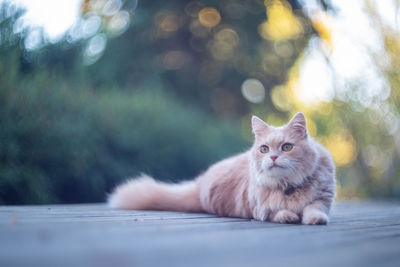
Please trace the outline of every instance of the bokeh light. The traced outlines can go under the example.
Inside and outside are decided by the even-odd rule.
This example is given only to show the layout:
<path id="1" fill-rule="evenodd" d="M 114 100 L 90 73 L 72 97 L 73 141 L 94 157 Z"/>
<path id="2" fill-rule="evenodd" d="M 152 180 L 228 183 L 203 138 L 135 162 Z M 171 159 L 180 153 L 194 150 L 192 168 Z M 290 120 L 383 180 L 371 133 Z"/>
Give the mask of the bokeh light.
<path id="1" fill-rule="evenodd" d="M 55 1 L 51 0 L 42 0 L 38 1 L 24 0 L 14 0 L 12 4 L 24 6 L 27 8 L 27 12 L 21 17 L 21 21 L 23 21 L 24 27 L 28 27 L 32 28 L 41 27 L 45 28 L 46 37 L 53 42 L 57 42 L 68 30 L 71 26 L 79 17 L 81 0 L 59 0 Z M 42 12 L 47 10 L 52 12 Z"/>
<path id="2" fill-rule="evenodd" d="M 207 8 L 203 8 L 198 14 L 198 17 L 201 24 L 207 27 L 214 27 L 219 24 L 221 20 L 221 16 L 218 10 L 214 8 L 210 7 L 205 7 Z"/>
<path id="3" fill-rule="evenodd" d="M 293 38 L 297 36 L 303 32 L 303 28 L 300 22 L 293 13 L 290 4 L 284 0 L 266 0 L 266 5 L 267 21 L 261 24 L 260 25 L 258 30 L 260 35 L 265 39 L 280 40 L 285 40 Z"/>
<path id="4" fill-rule="evenodd" d="M 224 27 L 215 34 L 214 37 L 213 41 L 211 43 L 211 52 L 214 58 L 221 60 L 227 60 L 233 57 L 235 47 L 238 45 L 239 41 L 239 37 L 237 33 L 231 28 L 227 27 Z"/>
<path id="5" fill-rule="evenodd" d="M 252 78 L 244 81 L 241 87 L 241 91 L 244 97 L 249 101 L 253 103 L 259 103 L 263 101 L 265 96 L 265 89 L 263 85 L 259 80 Z"/>
<path id="6" fill-rule="evenodd" d="M 97 33 L 100 29 L 102 25 L 102 21 L 100 17 L 96 15 L 90 15 L 85 19 L 83 20 L 81 25 L 78 25 L 78 27 L 80 27 L 79 31 L 80 35 L 79 38 L 87 38 L 92 36 Z"/>
<path id="7" fill-rule="evenodd" d="M 357 151 L 355 142 L 352 136 L 349 132 L 343 130 L 342 132 L 337 134 L 335 133 L 323 138 L 320 138 L 321 141 L 330 152 L 335 162 L 339 166 L 346 165 L 350 164 L 354 162 L 357 156 Z"/>
<path id="8" fill-rule="evenodd" d="M 128 28 L 130 20 L 130 16 L 128 12 L 126 11 L 120 11 L 114 14 L 113 14 L 108 24 L 108 28 L 111 34 L 112 33 L 113 35 L 117 35 L 121 34 Z"/>
<path id="9" fill-rule="evenodd" d="M 93 37 L 89 41 L 84 54 L 84 63 L 87 65 L 93 64 L 95 62 L 99 59 L 102 53 L 103 53 L 106 46 L 107 40 L 105 35 L 103 34 L 98 34 Z"/>
<path id="10" fill-rule="evenodd" d="M 107 16 L 112 16 L 118 12 L 122 6 L 122 1 L 120 0 L 108 0 L 103 6 L 102 13 Z"/>

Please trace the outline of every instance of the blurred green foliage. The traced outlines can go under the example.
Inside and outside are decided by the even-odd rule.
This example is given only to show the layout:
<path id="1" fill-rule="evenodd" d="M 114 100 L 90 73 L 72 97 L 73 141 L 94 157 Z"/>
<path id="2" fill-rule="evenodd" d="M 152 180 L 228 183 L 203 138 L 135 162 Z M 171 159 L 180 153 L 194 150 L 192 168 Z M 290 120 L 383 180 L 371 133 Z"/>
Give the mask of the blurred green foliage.
<path id="1" fill-rule="evenodd" d="M 231 9 L 237 18 L 226 15 L 218 27 L 205 27 L 198 22 L 197 13 L 208 5 L 216 5 L 215 1 L 186 3 L 179 1 L 141 1 L 137 7 L 134 1 L 125 1 L 116 16 L 128 10 L 132 15 L 130 25 L 125 32 L 114 33 L 109 26 L 111 19 L 100 12 L 106 1 L 83 1 L 82 18 L 71 34 L 54 43 L 48 42 L 40 29 L 28 28 L 14 30 L 24 12 L 6 0 L 1 9 L 0 41 L 0 76 L 0 203 L 7 204 L 88 202 L 104 200 L 107 192 L 120 180 L 145 172 L 163 180 L 173 181 L 192 178 L 212 163 L 232 154 L 244 151 L 251 143 L 243 137 L 242 125 L 231 117 L 249 113 L 249 104 L 236 89 L 250 71 L 270 85 L 283 82 L 285 75 L 283 64 L 280 71 L 263 76 L 256 74 L 263 65 L 251 63 L 261 59 L 260 54 L 275 47 L 259 37 L 257 25 L 265 19 L 265 7 L 263 1 L 232 2 Z M 74 32 L 83 32 L 93 20 L 101 18 L 100 27 L 89 35 L 72 38 Z M 285 64 L 290 66 L 304 46 L 306 38 L 302 36 L 302 41 L 297 43 L 298 50 L 285 59 Z M 91 44 L 99 45 L 105 40 L 108 48 L 91 54 Z M 240 31 L 240 45 L 229 43 L 239 36 Z M 215 36 L 223 30 L 227 33 L 217 40 Z M 229 5 L 229 1 L 220 5 L 222 10 Z M 249 136 L 250 130 L 246 124 L 245 135 Z M 216 51 L 209 51 L 210 42 Z M 279 63 L 277 59 L 270 61 Z"/>
<path id="2" fill-rule="evenodd" d="M 174 181 L 192 178 L 211 164 L 230 155 L 246 150 L 252 142 L 250 115 L 255 113 L 275 125 L 284 124 L 293 112 L 302 111 L 307 115 L 309 132 L 330 150 L 338 167 L 338 197 L 400 197 L 399 140 L 395 127 L 398 120 L 400 83 L 399 66 L 400 39 L 379 18 L 373 7 L 367 6 L 375 27 L 381 28 L 385 54 L 375 54 L 376 66 L 391 85 L 390 97 L 375 108 L 362 106 L 359 98 L 363 93 L 358 84 L 346 84 L 346 95 L 311 106 L 301 101 L 296 92 L 302 60 L 307 54 L 313 39 L 321 39 L 321 51 L 327 50 L 326 60 L 329 65 L 329 51 L 334 49 L 328 15 L 335 12 L 329 1 L 317 1 L 325 12 L 309 18 L 303 11 L 305 1 L 287 0 L 217 0 L 189 1 L 84 0 L 81 7 L 81 17 L 65 36 L 55 41 L 49 40 L 40 28 L 20 27 L 20 19 L 25 13 L 10 1 L 3 2 L 0 8 L 0 204 L 70 203 L 103 201 L 113 186 L 125 178 L 146 172 L 161 180 Z M 379 58 L 386 58 L 384 65 Z"/>
<path id="3" fill-rule="evenodd" d="M 2 79 L 0 85 L 0 194 L 2 203 L 49 203 L 105 200 L 105 193 L 119 180 L 142 172 L 147 172 L 163 179 L 172 181 L 193 176 L 210 163 L 218 160 L 231 153 L 238 152 L 246 148 L 246 143 L 237 133 L 241 131 L 228 122 L 219 122 L 206 115 L 198 109 L 183 104 L 169 96 L 158 88 L 150 88 L 132 92 L 99 88 L 95 90 L 77 85 L 73 85 L 58 74 L 51 74 L 44 70 L 34 71 L 24 77 L 20 76 L 19 49 L 14 49 L 2 55 L 2 63 L 8 66 L 1 71 Z"/>

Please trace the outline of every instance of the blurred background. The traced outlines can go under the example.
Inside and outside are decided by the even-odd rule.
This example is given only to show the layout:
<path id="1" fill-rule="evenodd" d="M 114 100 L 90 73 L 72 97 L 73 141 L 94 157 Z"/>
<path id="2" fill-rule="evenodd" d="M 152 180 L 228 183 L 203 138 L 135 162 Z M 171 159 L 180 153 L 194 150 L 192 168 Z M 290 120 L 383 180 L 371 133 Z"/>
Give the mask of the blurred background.
<path id="1" fill-rule="evenodd" d="M 248 149 L 252 142 L 250 119 L 254 113 L 273 125 L 284 124 L 295 112 L 302 111 L 307 115 L 309 132 L 330 150 L 337 166 L 338 199 L 357 198 L 400 198 L 400 46 L 399 1 L 385 0 L 201 0 L 197 1 L 165 0 L 0 0 L 0 204 L 22 204 L 100 202 L 117 183 L 130 176 L 145 172 L 165 181 L 178 181 L 192 178 L 211 164 L 228 156 Z"/>

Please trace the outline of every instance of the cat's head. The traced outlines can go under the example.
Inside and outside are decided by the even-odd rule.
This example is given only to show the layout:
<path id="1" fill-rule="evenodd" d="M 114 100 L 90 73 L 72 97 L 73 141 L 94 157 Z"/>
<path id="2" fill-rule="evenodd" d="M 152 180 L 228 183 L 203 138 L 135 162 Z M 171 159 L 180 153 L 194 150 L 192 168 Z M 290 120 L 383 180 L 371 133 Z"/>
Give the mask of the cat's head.
<path id="1" fill-rule="evenodd" d="M 258 117 L 253 116 L 252 121 L 252 128 L 255 138 L 254 144 L 251 150 L 251 160 L 252 170 L 254 177 L 259 184 L 272 187 L 292 185 L 298 185 L 302 183 L 306 177 L 314 171 L 316 163 L 316 152 L 314 146 L 308 136 L 305 117 L 302 113 L 297 113 L 287 124 L 279 127 L 270 126 Z"/>

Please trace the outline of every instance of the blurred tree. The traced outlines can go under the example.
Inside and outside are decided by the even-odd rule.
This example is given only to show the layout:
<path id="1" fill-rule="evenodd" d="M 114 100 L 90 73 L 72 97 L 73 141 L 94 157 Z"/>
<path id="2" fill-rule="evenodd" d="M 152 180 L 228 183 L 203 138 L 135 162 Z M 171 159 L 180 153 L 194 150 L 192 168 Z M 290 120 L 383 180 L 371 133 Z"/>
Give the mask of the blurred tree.
<path id="1" fill-rule="evenodd" d="M 48 43 L 44 35 L 42 45 L 38 44 L 24 55 L 25 60 L 40 67 L 61 71 L 72 79 L 80 78 L 94 87 L 119 87 L 131 90 L 145 86 L 162 86 L 180 98 L 211 112 L 224 115 L 247 115 L 251 103 L 266 103 L 267 111 L 275 111 L 267 95 L 270 89 L 286 80 L 287 72 L 304 49 L 310 37 L 316 34 L 310 19 L 304 15 L 301 4 L 295 0 L 265 0 L 184 1 L 90 0 L 85 0 L 82 4 L 82 17 L 63 39 L 55 44 Z M 250 95 L 257 93 L 249 83 L 250 88 L 241 88 L 242 83 L 251 77 L 261 82 L 263 98 L 255 98 Z M 21 31 L 20 36 L 25 36 L 25 47 L 32 28 Z M 243 98 L 241 90 L 245 90 L 247 98 Z M 80 59 L 87 67 L 83 68 L 80 64 Z"/>
<path id="2" fill-rule="evenodd" d="M 102 85 L 93 86 L 86 74 L 79 74 L 86 69 L 79 62 L 79 47 L 68 47 L 65 40 L 58 44 L 48 45 L 29 52 L 20 48 L 26 41 L 26 34 L 10 34 L 21 13 L 17 11 L 6 17 L 8 6 L 3 6 L 0 33 L 2 43 L 0 50 L 0 202 L 5 204 L 62 203 L 104 201 L 106 194 L 117 181 L 144 171 L 152 174 L 159 178 L 172 181 L 192 177 L 210 164 L 230 154 L 243 150 L 247 145 L 240 135 L 240 130 L 230 122 L 217 121 L 198 109 L 182 103 L 172 97 L 161 87 L 142 87 L 134 91 L 121 88 L 108 88 Z M 63 57 L 57 53 L 64 54 L 66 61 L 55 60 Z"/>
<path id="3" fill-rule="evenodd" d="M 223 1 L 141 1 L 131 16 L 131 25 L 123 35 L 109 41 L 108 46 L 98 64 L 91 65 L 88 69 L 94 83 L 112 86 L 116 83 L 122 87 L 139 88 L 148 84 L 155 85 L 162 83 L 167 90 L 174 92 L 177 97 L 215 113 L 229 115 L 243 115 L 249 113 L 249 102 L 242 97 L 240 85 L 248 78 L 256 78 L 261 82 L 266 95 L 270 88 L 285 81 L 286 72 L 303 50 L 313 32 L 310 22 L 304 15 L 297 1 L 248 1 L 226 0 Z M 102 16 L 103 20 L 108 19 L 98 1 L 87 0 L 85 3 L 84 16 Z M 270 104 L 269 98 L 262 98 L 259 102 Z"/>
<path id="4" fill-rule="evenodd" d="M 339 74 L 332 61 L 332 53 L 335 49 L 332 34 L 332 16 L 328 13 L 314 12 L 311 16 L 312 24 L 318 33 L 319 41 L 312 48 L 318 50 L 320 54 L 324 56 L 332 78 L 334 93 L 334 99 L 329 102 L 320 101 L 313 103 L 307 103 L 300 98 L 298 93 L 300 85 L 300 70 L 307 57 L 301 56 L 288 72 L 288 78 L 285 83 L 272 89 L 271 95 L 274 106 L 284 112 L 294 113 L 300 109 L 307 114 L 309 128 L 311 135 L 316 136 L 330 151 L 337 166 L 338 192 L 340 197 L 400 197 L 400 170 L 399 166 L 400 156 L 400 103 L 399 54 L 400 42 L 398 29 L 394 29 L 383 17 L 381 13 L 377 12 L 376 2 L 365 0 L 362 4 L 365 8 L 370 27 L 377 33 L 377 37 L 382 43 L 382 49 L 373 50 L 365 44 L 357 48 L 373 59 L 369 67 L 375 70 L 385 86 L 382 90 L 364 82 L 367 77 L 358 77 L 339 83 Z M 283 120 L 272 113 L 268 118 L 272 121 Z M 400 2 L 394 1 L 398 7 Z"/>
<path id="5" fill-rule="evenodd" d="M 310 48 L 310 40 L 318 39 L 321 44 L 318 48 L 330 66 L 330 54 L 335 48 L 330 23 L 334 9 L 329 1 L 317 1 L 321 11 L 310 15 L 304 11 L 304 1 L 286 0 L 160 1 L 84 0 L 80 19 L 61 40 L 51 43 L 41 29 L 20 26 L 22 11 L 11 2 L 2 2 L 0 13 L 0 203 L 32 203 L 102 201 L 107 191 L 119 180 L 144 171 L 166 180 L 188 179 L 219 159 L 246 149 L 252 139 L 249 123 L 251 113 L 260 114 L 271 124 L 282 124 L 293 112 L 302 111 L 307 114 L 309 131 L 330 150 L 338 167 L 339 196 L 400 196 L 399 83 L 399 31 L 388 26 L 369 1 L 365 5 L 373 26 L 380 31 L 384 46 L 383 52 L 374 55 L 374 63 L 390 85 L 390 96 L 374 106 L 363 107 L 353 95 L 363 95 L 359 84 L 348 84 L 348 96 L 334 98 L 331 102 L 321 102 L 309 105 L 300 99 L 296 90 L 301 76 L 300 70 Z"/>

